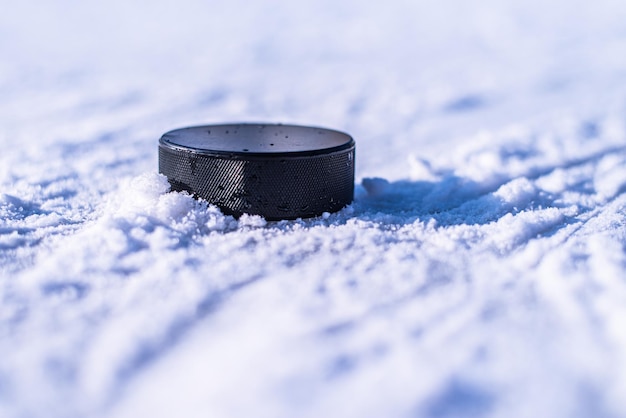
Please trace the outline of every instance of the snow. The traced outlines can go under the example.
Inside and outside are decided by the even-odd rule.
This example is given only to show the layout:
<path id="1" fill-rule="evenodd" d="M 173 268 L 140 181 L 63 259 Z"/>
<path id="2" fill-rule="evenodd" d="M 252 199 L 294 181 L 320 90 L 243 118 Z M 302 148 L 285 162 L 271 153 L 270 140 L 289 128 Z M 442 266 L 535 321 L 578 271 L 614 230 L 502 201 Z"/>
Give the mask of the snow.
<path id="1" fill-rule="evenodd" d="M 610 417 L 626 415 L 626 47 L 626 4 L 617 0 L 526 2 L 487 0 L 474 5 L 459 0 L 362 2 L 301 1 L 207 2 L 196 0 L 92 3 L 66 1 L 4 2 L 0 21 L 0 416 L 5 417 L 458 417 Z M 306 220 L 268 222 L 257 216 L 230 217 L 184 193 L 169 192 L 167 180 L 157 173 L 157 140 L 164 132 L 191 124 L 260 121 L 324 126 L 349 132 L 357 142 L 357 184 L 354 203 L 340 212 Z"/>

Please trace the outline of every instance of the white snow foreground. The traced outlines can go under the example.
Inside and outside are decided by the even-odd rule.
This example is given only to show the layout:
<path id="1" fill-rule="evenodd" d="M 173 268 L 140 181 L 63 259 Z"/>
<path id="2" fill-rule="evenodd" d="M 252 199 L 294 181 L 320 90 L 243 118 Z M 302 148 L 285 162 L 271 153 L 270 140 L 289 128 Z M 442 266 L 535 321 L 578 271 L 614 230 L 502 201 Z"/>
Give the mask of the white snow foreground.
<path id="1" fill-rule="evenodd" d="M 254 404 L 254 416 L 401 416 L 415 414 L 429 416 L 469 415 L 520 416 L 623 412 L 626 333 L 621 323 L 626 311 L 624 235 L 626 151 L 607 141 L 590 155 L 574 155 L 548 167 L 544 160 L 557 159 L 544 153 L 527 158 L 524 177 L 512 163 L 513 176 L 496 163 L 480 182 L 430 169 L 428 181 L 364 180 L 355 203 L 339 213 L 317 219 L 268 223 L 254 215 L 237 220 L 184 193 L 170 192 L 166 178 L 150 172 L 122 182 L 106 200 L 95 219 L 59 241 L 31 267 L 4 281 L 3 340 L 12 342 L 2 345 L 3 406 L 36 415 L 55 410 L 59 416 L 107 413 L 116 416 L 169 416 L 173 415 L 246 416 Z M 503 148 L 487 151 L 478 147 L 463 162 L 468 171 L 476 154 L 491 160 L 504 153 Z M 5 194 L 2 210 L 15 206 Z"/>
<path id="2" fill-rule="evenodd" d="M 12 2 L 0 16 L 0 417 L 343 417 L 626 417 L 626 75 L 626 3 L 607 0 L 502 1 L 378 2 L 317 0 L 292 2 L 234 0 L 220 3 L 195 0 L 110 1 L 102 4 L 61 1 Z M 259 121 L 321 125 L 350 132 L 357 143 L 357 185 L 354 203 L 340 212 L 306 220 L 268 222 L 257 216 L 230 217 L 184 193 L 171 192 L 165 178 L 156 173 L 157 140 L 164 131 L 196 123 Z"/>

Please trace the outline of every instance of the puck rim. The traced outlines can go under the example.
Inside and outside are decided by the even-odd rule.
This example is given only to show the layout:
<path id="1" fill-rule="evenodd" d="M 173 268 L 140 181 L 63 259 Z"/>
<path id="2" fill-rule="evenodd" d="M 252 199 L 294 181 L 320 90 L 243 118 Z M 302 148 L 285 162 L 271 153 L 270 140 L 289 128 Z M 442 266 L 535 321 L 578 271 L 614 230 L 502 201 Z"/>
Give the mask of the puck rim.
<path id="1" fill-rule="evenodd" d="M 246 122 L 244 123 L 226 123 L 195 125 L 171 130 L 164 133 L 159 140 L 159 145 L 177 151 L 181 151 L 215 157 L 223 157 L 229 159 L 254 159 L 287 158 L 307 157 L 319 155 L 327 155 L 349 150 L 355 147 L 355 142 L 352 136 L 342 131 L 316 126 L 276 123 L 254 123 Z M 293 128 L 305 130 L 315 130 L 320 131 L 344 138 L 345 142 L 335 146 L 324 148 L 296 151 L 282 151 L 260 152 L 237 150 L 220 150 L 204 148 L 200 148 L 177 144 L 168 140 L 168 136 L 182 131 L 191 130 L 213 128 L 224 128 L 226 127 L 235 128 L 243 126 L 247 127 L 260 126 L 283 127 L 288 129 Z"/>

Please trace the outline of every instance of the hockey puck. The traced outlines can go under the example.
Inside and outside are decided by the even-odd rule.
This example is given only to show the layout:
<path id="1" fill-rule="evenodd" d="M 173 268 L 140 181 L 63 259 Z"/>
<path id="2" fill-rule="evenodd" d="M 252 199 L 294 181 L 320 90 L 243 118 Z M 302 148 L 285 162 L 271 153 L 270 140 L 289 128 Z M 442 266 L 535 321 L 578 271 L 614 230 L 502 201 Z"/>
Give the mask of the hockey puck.
<path id="1" fill-rule="evenodd" d="M 244 213 L 263 216 L 266 220 L 277 220 L 316 217 L 326 212 L 336 212 L 352 202 L 354 190 L 354 170 L 355 144 L 351 136 L 338 131 L 314 127 L 275 124 L 226 124 L 197 126 L 173 130 L 164 134 L 159 140 L 159 172 L 167 176 L 173 191 L 186 191 L 217 206 L 226 214 L 238 217 Z"/>

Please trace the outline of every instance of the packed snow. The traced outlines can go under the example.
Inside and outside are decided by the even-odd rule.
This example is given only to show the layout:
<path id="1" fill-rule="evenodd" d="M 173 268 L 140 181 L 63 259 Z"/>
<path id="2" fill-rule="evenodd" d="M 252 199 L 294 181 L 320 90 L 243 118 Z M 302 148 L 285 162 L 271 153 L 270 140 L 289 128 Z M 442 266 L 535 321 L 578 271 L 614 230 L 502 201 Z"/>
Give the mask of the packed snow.
<path id="1" fill-rule="evenodd" d="M 329 1 L 112 1 L 106 2 L 3 2 L 0 28 L 0 417 L 25 417 L 609 417 L 626 416 L 626 28 L 626 3 L 614 0 L 495 1 Z M 190 125 L 258 121 L 323 126 L 351 133 L 357 144 L 355 201 L 341 211 L 312 219 L 272 222 L 248 214 L 236 219 L 187 194 L 174 192 L 157 169 L 157 141 L 165 131 Z"/>

